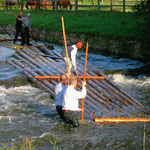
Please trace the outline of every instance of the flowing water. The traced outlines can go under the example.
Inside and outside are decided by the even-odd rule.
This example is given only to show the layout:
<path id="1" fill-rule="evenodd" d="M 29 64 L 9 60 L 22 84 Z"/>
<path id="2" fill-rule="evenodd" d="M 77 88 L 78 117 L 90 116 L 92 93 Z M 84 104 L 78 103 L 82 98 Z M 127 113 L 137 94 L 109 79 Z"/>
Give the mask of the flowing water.
<path id="1" fill-rule="evenodd" d="M 15 143 L 20 142 L 27 137 L 32 141 L 35 148 L 39 150 L 50 150 L 54 148 L 53 141 L 56 141 L 56 148 L 66 149 L 71 150 L 71 149 L 76 150 L 91 150 L 95 149 L 100 150 L 139 150 L 143 149 L 143 145 L 144 123 L 137 123 L 115 124 L 97 124 L 90 120 L 85 120 L 85 122 L 81 124 L 79 128 L 71 128 L 61 123 L 60 119 L 55 110 L 54 100 L 50 98 L 50 94 L 45 92 L 31 84 L 21 72 L 6 62 L 10 59 L 14 51 L 8 48 L 0 47 L 0 147 L 11 146 L 12 141 Z M 148 65 L 135 60 L 120 58 L 122 59 L 118 59 L 114 57 L 90 54 L 88 56 L 88 61 L 89 61 L 96 66 L 102 68 L 108 76 L 122 87 L 123 89 L 127 91 L 146 105 L 150 108 L 150 75 L 148 69 Z M 146 122 L 146 150 L 150 149 L 150 124 Z M 56 49 L 60 50 L 62 48 L 60 46 L 56 46 Z M 147 70 L 144 72 L 141 73 L 141 70 Z M 84 52 L 79 54 L 84 56 Z M 55 140 L 55 136 L 57 136 L 57 140 Z"/>

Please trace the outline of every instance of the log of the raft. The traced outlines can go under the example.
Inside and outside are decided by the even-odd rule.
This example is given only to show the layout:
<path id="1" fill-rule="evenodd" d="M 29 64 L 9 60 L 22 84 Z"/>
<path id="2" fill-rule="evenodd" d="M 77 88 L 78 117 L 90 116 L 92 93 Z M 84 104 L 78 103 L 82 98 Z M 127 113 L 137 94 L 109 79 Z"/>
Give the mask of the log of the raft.
<path id="1" fill-rule="evenodd" d="M 49 64 L 52 65 L 53 65 L 58 69 L 60 68 L 57 68 L 57 63 L 56 65 L 53 63 Z M 44 59 L 43 62 L 45 59 L 46 58 L 41 57 L 40 55 L 39 58 Z M 61 71 L 63 70 L 61 69 L 60 69 Z M 46 60 L 46 61 L 47 61 L 48 60 Z M 93 94 L 92 93 L 92 95 L 93 95 Z"/>
<path id="2" fill-rule="evenodd" d="M 116 123 L 127 122 L 125 123 L 130 122 L 150 122 L 150 118 L 146 117 L 148 118 L 123 118 L 117 117 L 119 118 L 114 118 L 104 117 L 106 118 L 95 117 L 94 121 L 98 123 L 114 123 L 115 122 Z"/>
<path id="3" fill-rule="evenodd" d="M 17 60 L 12 61 L 18 66 L 22 68 L 24 68 L 24 70 L 30 74 L 34 77 L 34 76 L 39 75 L 33 71 L 29 68 L 19 61 Z M 48 88 L 49 86 L 49 90 L 50 88 L 52 95 L 53 93 L 54 86 L 50 84 L 48 83 L 50 82 L 44 81 L 43 80 L 44 86 L 45 84 Z M 40 81 L 39 80 L 39 82 L 40 82 Z"/>
<path id="4" fill-rule="evenodd" d="M 97 84 L 95 84 L 95 86 L 97 88 L 97 90 L 99 90 L 99 92 L 103 93 L 101 97 L 103 97 L 104 101 L 106 98 L 111 98 L 112 100 L 119 100 L 119 99 L 122 99 L 121 97 L 119 98 L 119 94 L 117 98 L 114 95 L 110 95 L 109 92 L 108 92 L 102 88 L 101 87 L 103 84 L 98 84 L 99 83 L 99 81 L 96 82 Z M 132 107 L 128 105 L 127 103 L 124 103 L 125 105 L 129 106 L 132 110 L 130 110 L 132 112 L 133 110 L 136 111 L 138 113 L 138 111 Z M 118 105 L 117 103 L 114 103 L 115 101 L 112 101 L 114 104 L 113 106 Z M 125 108 L 123 105 L 119 105 L 120 107 L 124 107 Z M 79 68 L 79 69 L 82 72 L 82 69 Z M 87 75 L 91 75 L 91 74 L 87 73 Z M 94 81 L 88 81 L 88 82 L 94 82 Z M 109 89 L 111 91 L 111 89 Z M 106 96 L 106 98 L 104 96 Z M 112 94 L 112 93 L 111 93 Z M 104 96 L 103 96 L 104 95 Z M 114 98 L 115 98 L 115 99 Z M 119 108 L 118 109 L 119 109 Z"/>
<path id="5" fill-rule="evenodd" d="M 20 53 L 25 56 L 25 54 L 23 54 L 20 50 L 19 54 Z M 27 56 L 24 58 L 28 58 L 29 59 Z M 89 110 L 92 111 L 94 110 Z M 31 59 L 31 58 L 30 57 L 30 59 Z M 33 60 L 32 59 L 32 61 L 33 61 Z M 34 63 L 35 63 L 35 62 L 34 61 Z M 38 64 L 38 63 L 37 62 L 37 64 Z"/>
<path id="6" fill-rule="evenodd" d="M 109 81 L 109 85 L 107 85 L 108 83 L 107 84 L 105 80 L 102 81 L 98 81 L 102 83 L 105 83 L 106 85 L 109 86 L 110 89 L 113 89 L 113 90 L 115 91 L 114 93 L 117 93 L 118 92 L 118 94 L 119 94 L 124 97 L 123 98 L 127 98 L 128 100 L 131 101 L 131 99 L 128 98 L 124 93 L 120 93 L 120 92 L 119 93 L 117 88 L 117 92 L 116 92 L 116 89 L 114 90 L 115 87 L 113 87 L 111 86 L 111 82 Z M 104 75 L 104 77 L 107 77 L 106 79 L 107 79 L 108 82 L 108 77 L 104 73 L 102 75 Z M 95 75 L 95 73 L 92 72 L 91 70 L 90 72 L 92 75 Z M 133 105 L 135 107 L 135 105 Z M 141 112 L 141 109 L 140 109 Z M 88 63 L 89 64 L 89 63 Z M 89 71 L 89 70 L 88 71 Z M 102 72 L 102 71 L 101 71 Z M 115 94 L 114 94 L 115 95 Z M 124 95 L 123 95 L 124 94 Z M 125 95 L 125 96 L 124 95 Z M 136 107 L 137 108 L 137 107 Z M 141 107 L 140 108 L 141 108 Z"/>
<path id="7" fill-rule="evenodd" d="M 56 67 L 58 65 L 54 64 L 54 62 L 50 64 L 53 65 L 58 69 L 60 68 Z M 63 69 L 60 69 L 61 72 Z M 40 57 L 41 59 L 41 56 Z M 45 59 L 45 58 L 44 57 L 44 59 Z M 93 94 L 92 93 L 92 95 L 93 95 Z M 104 103 L 105 103 L 105 102 L 104 101 Z"/>
<path id="8" fill-rule="evenodd" d="M 123 103 L 127 105 L 133 110 L 135 111 L 135 110 L 137 111 L 136 109 L 138 108 L 136 107 L 136 109 L 134 108 L 135 107 L 135 105 L 133 105 L 134 107 L 131 107 L 131 105 L 129 106 L 128 103 Z M 61 55 L 56 52 L 56 51 L 53 51 L 58 56 L 60 57 Z M 122 101 L 123 100 L 123 98 L 127 98 L 126 96 L 124 96 L 122 94 L 123 98 L 122 97 L 120 101 Z M 90 71 L 90 73 L 92 73 L 92 76 L 94 73 Z M 106 85 L 106 82 L 105 81 L 101 81 L 101 82 L 105 82 Z M 109 84 L 109 87 L 111 84 Z M 100 81 L 98 81 L 99 83 Z M 116 89 L 115 92 L 116 92 Z M 81 64 L 81 63 L 80 63 Z M 92 67 L 92 66 L 91 67 Z M 87 69 L 88 70 L 88 69 Z M 106 76 L 106 75 L 105 75 Z M 108 77 L 107 77 L 108 78 Z M 124 94 L 124 93 L 123 93 Z M 116 96 L 116 95 L 115 95 Z M 118 99 L 119 100 L 119 99 Z M 139 110 L 138 111 L 139 111 Z M 140 111 L 141 111 L 141 110 Z"/>
<path id="9" fill-rule="evenodd" d="M 16 64 L 11 61 L 8 61 L 8 62 L 20 70 L 23 70 L 22 72 L 33 82 L 38 86 L 39 86 L 45 89 L 47 92 L 52 94 L 53 95 L 52 91 L 46 86 L 42 83 L 44 82 L 40 82 L 34 78 L 31 74 L 21 68 L 22 67 L 18 67 L 20 66 Z M 91 117 L 90 114 L 91 110 L 89 110 L 86 108 L 85 107 L 85 112 L 87 116 Z"/>
<path id="10" fill-rule="evenodd" d="M 0 43 L 1 42 L 13 41 L 13 39 L 0 39 Z"/>
<path id="11" fill-rule="evenodd" d="M 48 92 L 51 93 L 51 90 L 43 84 L 36 79 L 30 74 L 26 71 L 23 70 L 22 72 L 33 82 L 38 86 L 39 86 L 43 88 Z M 22 68 L 17 65 L 13 62 L 9 60 L 8 61 L 11 65 L 12 63 L 12 65 L 20 70 L 22 70 Z"/>
<path id="12" fill-rule="evenodd" d="M 61 57 L 60 56 L 59 53 L 57 56 Z M 108 99 L 110 96 L 110 95 L 108 96 L 107 94 Z M 79 69 L 80 71 L 83 70 L 83 69 L 80 70 L 80 67 Z M 56 51 L 55 54 L 57 54 Z M 100 92 L 103 93 L 102 91 Z M 100 89 L 102 90 L 104 89 Z M 88 82 L 89 82 L 89 81 L 88 80 Z M 113 96 L 111 96 L 111 97 L 112 97 Z M 125 108 L 125 107 L 124 106 L 124 108 Z"/>
<path id="13" fill-rule="evenodd" d="M 95 68 L 99 71 L 101 75 L 105 77 L 110 83 L 113 87 L 117 88 L 119 91 L 123 93 L 129 97 L 136 103 L 140 106 L 144 108 L 146 108 L 142 105 L 144 104 L 140 104 L 142 103 L 136 99 L 125 91 L 121 89 L 118 85 L 107 77 L 100 69 L 95 66 L 94 66 L 90 63 L 88 61 L 88 65 L 91 67 L 94 67 Z M 80 58 L 83 60 L 84 62 L 84 58 Z"/>

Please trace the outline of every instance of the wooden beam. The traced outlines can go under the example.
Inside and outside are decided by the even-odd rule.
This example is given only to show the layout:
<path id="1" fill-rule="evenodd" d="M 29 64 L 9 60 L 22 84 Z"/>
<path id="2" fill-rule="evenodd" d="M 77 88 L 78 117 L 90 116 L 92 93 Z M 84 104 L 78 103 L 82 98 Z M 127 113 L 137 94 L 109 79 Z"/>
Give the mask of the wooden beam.
<path id="1" fill-rule="evenodd" d="M 60 76 L 34 76 L 34 78 L 39 79 L 60 79 Z M 94 79 L 97 80 L 95 79 L 101 80 L 106 78 L 102 76 L 86 76 L 85 79 Z M 81 79 L 83 79 L 83 76 L 77 76 Z"/>
<path id="2" fill-rule="evenodd" d="M 142 118 L 126 118 L 120 117 L 122 118 L 118 117 L 113 118 L 109 117 L 101 117 L 103 118 L 99 117 L 96 117 L 95 120 L 95 122 L 100 123 L 112 123 L 116 122 L 114 123 L 127 122 L 150 122 L 150 117 Z"/>

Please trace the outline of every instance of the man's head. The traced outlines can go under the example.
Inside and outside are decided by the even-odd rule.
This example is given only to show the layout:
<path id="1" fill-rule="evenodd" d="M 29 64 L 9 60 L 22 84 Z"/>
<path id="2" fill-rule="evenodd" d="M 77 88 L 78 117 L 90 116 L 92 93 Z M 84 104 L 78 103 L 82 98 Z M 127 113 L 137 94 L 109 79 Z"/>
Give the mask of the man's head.
<path id="1" fill-rule="evenodd" d="M 78 42 L 76 45 L 76 46 L 79 50 L 83 45 L 82 42 Z"/>
<path id="2" fill-rule="evenodd" d="M 20 18 L 21 17 L 23 16 L 23 12 L 21 11 L 19 14 Z"/>
<path id="3" fill-rule="evenodd" d="M 69 85 L 74 87 L 74 89 L 77 85 L 77 78 L 75 77 L 71 77 L 71 79 L 69 81 Z"/>
<path id="4" fill-rule="evenodd" d="M 30 19 L 31 14 L 29 13 L 27 13 L 27 18 Z"/>
<path id="5" fill-rule="evenodd" d="M 60 81 L 62 84 L 66 84 L 67 78 L 68 77 L 64 74 L 63 73 L 60 77 Z"/>

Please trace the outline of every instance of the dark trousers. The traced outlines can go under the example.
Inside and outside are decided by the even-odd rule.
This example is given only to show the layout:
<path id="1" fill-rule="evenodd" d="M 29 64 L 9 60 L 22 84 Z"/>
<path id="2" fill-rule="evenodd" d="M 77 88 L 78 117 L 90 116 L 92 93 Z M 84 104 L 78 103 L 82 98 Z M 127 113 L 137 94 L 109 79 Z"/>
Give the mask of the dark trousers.
<path id="1" fill-rule="evenodd" d="M 65 123 L 70 125 L 74 127 L 79 127 L 79 124 L 77 112 L 73 111 L 63 111 L 64 113 L 63 112 L 64 116 L 64 121 Z"/>
<path id="2" fill-rule="evenodd" d="M 62 120 L 64 120 L 64 116 L 62 108 L 62 106 L 56 106 L 57 113 L 58 113 Z"/>
<path id="3" fill-rule="evenodd" d="M 29 46 L 29 31 L 27 27 L 22 27 L 22 44 L 23 46 L 26 42 Z"/>
<path id="4" fill-rule="evenodd" d="M 22 28 L 16 28 L 16 32 L 14 40 L 14 43 L 18 40 L 19 32 L 21 37 L 22 37 Z"/>

